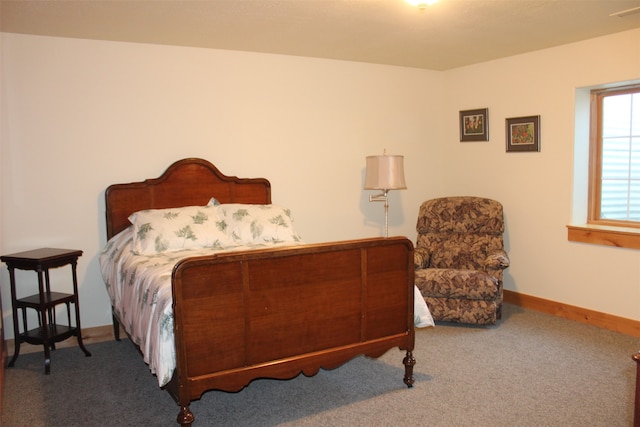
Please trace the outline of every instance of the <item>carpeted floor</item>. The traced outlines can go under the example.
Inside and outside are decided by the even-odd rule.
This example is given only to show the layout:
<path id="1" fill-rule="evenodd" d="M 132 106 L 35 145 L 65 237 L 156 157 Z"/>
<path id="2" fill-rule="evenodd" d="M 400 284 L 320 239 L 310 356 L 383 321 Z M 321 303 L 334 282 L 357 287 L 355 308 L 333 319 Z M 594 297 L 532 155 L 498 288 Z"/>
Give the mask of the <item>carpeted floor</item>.
<path id="1" fill-rule="evenodd" d="M 482 328 L 440 324 L 434 328 L 417 330 L 415 384 L 410 390 L 403 383 L 402 352 L 393 349 L 377 360 L 357 358 L 335 370 L 323 371 L 311 379 L 302 375 L 290 381 L 258 380 L 239 393 L 209 392 L 190 406 L 196 417 L 195 426 L 560 426 L 630 426 L 632 420 L 635 365 L 630 356 L 640 347 L 640 339 L 512 306 L 505 305 L 503 321 L 496 327 Z M 93 356 L 87 359 L 78 348 L 59 349 L 53 353 L 51 375 L 43 375 L 43 353 L 21 355 L 13 368 L 6 369 L 3 426 L 176 426 L 177 406 L 166 392 L 160 390 L 136 349 L 127 340 L 89 345 Z"/>

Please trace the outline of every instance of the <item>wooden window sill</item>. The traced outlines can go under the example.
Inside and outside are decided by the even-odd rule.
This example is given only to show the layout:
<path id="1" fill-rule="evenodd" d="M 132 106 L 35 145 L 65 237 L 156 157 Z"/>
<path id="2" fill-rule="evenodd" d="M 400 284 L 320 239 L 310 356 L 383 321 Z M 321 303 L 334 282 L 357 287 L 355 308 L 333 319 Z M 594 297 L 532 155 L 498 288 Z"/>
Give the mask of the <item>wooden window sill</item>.
<path id="1" fill-rule="evenodd" d="M 640 229 L 627 227 L 619 227 L 596 225 L 568 225 L 568 241 L 596 244 L 626 248 L 640 249 Z"/>

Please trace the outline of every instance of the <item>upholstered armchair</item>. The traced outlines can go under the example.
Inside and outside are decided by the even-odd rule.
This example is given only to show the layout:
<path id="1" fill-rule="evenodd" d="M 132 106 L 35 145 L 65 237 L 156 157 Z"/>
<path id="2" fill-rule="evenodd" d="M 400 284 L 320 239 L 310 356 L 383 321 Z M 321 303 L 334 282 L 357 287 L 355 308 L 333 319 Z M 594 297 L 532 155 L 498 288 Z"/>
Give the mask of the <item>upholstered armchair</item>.
<path id="1" fill-rule="evenodd" d="M 510 262 L 503 243 L 504 222 L 502 205 L 494 200 L 476 197 L 445 197 L 426 201 L 421 205 L 417 222 L 418 235 L 415 251 L 415 282 L 430 310 L 434 320 L 441 321 L 483 325 L 495 324 L 501 317 L 503 286 L 503 270 L 508 267 Z"/>

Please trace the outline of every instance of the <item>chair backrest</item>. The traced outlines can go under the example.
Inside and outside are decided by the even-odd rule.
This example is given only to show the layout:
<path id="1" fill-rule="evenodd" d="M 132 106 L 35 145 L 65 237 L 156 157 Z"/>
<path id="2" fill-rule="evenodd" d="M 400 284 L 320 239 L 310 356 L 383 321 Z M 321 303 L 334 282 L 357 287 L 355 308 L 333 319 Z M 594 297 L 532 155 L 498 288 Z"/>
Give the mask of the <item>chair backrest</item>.
<path id="1" fill-rule="evenodd" d="M 417 224 L 418 237 L 415 247 L 426 249 L 429 253 L 430 257 L 429 268 L 482 269 L 482 264 L 488 253 L 498 249 L 504 249 L 503 241 L 504 223 L 503 208 L 500 202 L 486 198 L 465 196 L 439 198 L 425 201 L 420 207 Z"/>

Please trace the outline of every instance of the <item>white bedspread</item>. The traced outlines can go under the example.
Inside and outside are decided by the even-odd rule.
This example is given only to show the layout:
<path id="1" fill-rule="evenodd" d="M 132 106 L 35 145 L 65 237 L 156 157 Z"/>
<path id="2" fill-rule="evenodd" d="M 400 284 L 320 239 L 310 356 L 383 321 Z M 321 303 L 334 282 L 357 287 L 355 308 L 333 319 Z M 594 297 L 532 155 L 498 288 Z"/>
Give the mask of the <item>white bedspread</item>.
<path id="1" fill-rule="evenodd" d="M 100 254 L 99 259 L 102 274 L 112 305 L 132 340 L 138 345 L 149 368 L 157 377 L 159 385 L 163 386 L 170 380 L 176 365 L 173 331 L 173 320 L 171 286 L 171 274 L 175 264 L 184 258 L 211 254 L 211 249 L 195 249 L 164 253 L 160 255 L 136 255 L 131 251 L 132 239 L 131 226 L 111 239 Z M 416 287 L 415 292 L 415 327 L 434 326 L 433 320 L 423 299 Z M 291 246 L 292 242 L 235 247 L 216 252 L 230 252 L 269 247 Z"/>

